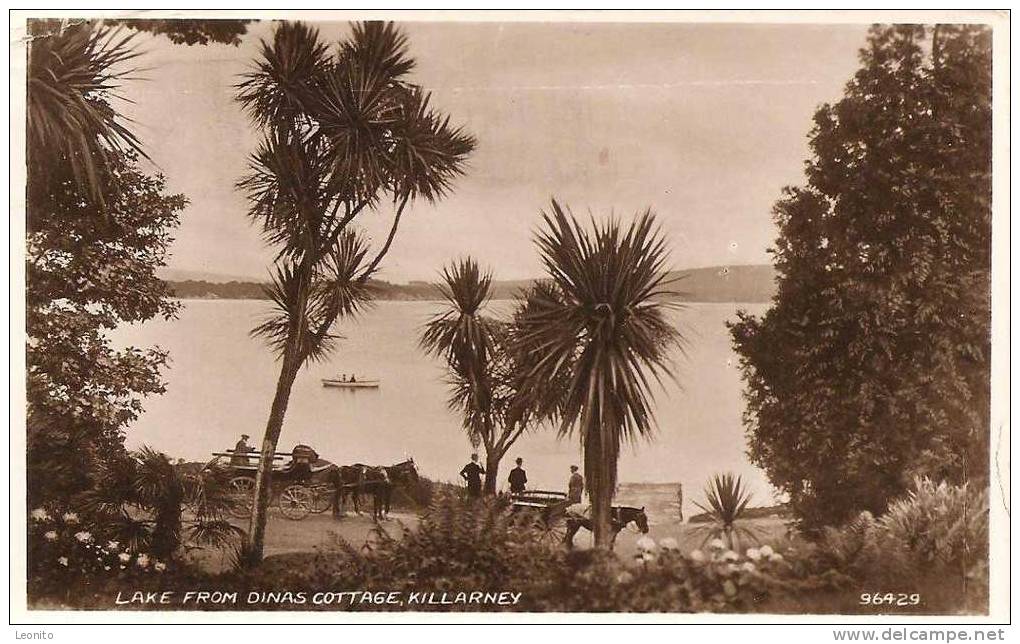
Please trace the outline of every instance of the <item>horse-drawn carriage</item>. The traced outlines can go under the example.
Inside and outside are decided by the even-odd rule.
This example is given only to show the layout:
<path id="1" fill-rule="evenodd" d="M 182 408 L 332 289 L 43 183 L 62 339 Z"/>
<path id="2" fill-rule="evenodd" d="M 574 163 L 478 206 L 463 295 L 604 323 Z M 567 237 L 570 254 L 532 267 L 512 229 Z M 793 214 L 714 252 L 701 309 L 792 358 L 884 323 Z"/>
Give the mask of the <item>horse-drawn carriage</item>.
<path id="1" fill-rule="evenodd" d="M 322 513 L 334 506 L 336 465 L 319 458 L 315 450 L 306 445 L 296 445 L 291 452 L 276 452 L 271 476 L 273 501 L 279 508 L 282 515 L 289 520 L 302 520 L 312 513 Z M 230 474 L 229 485 L 233 499 L 229 510 L 232 515 L 240 519 L 248 518 L 251 514 L 258 467 L 262 455 L 257 452 L 246 452 L 238 453 L 233 450 L 212 453 L 214 457 L 205 467 L 225 467 Z"/>
<path id="2" fill-rule="evenodd" d="M 395 485 L 416 481 L 418 474 L 413 458 L 390 466 L 372 466 L 360 464 L 340 466 L 320 458 L 314 449 L 306 445 L 296 445 L 291 452 L 275 452 L 271 479 L 272 503 L 278 506 L 282 515 L 289 520 L 302 520 L 310 514 L 320 514 L 332 508 L 336 517 L 341 517 L 341 507 L 350 499 L 359 515 L 359 498 L 362 493 L 370 494 L 374 502 L 373 516 L 379 520 L 389 514 L 392 491 Z M 229 511 L 235 518 L 246 519 L 251 514 L 258 467 L 261 456 L 258 452 L 228 450 L 213 453 L 214 458 L 205 467 L 223 467 L 228 471 L 232 500 Z"/>
<path id="3" fill-rule="evenodd" d="M 543 540 L 555 545 L 563 544 L 572 548 L 574 535 L 582 528 L 592 530 L 592 520 L 584 513 L 574 508 L 575 504 L 562 492 L 538 490 L 529 490 L 522 493 L 518 493 L 510 495 L 511 511 L 515 514 L 533 517 L 541 532 Z M 637 531 L 646 534 L 649 530 L 648 519 L 644 509 L 630 506 L 613 506 L 611 509 L 610 526 L 614 543 L 617 534 L 626 527 L 633 525 Z"/>

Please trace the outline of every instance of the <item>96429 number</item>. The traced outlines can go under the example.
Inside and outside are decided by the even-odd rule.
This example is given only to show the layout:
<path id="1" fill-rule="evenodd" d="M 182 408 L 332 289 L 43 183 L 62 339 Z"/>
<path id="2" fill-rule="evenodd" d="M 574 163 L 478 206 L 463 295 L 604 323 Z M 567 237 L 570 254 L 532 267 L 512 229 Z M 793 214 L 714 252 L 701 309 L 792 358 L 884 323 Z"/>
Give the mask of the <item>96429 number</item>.
<path id="1" fill-rule="evenodd" d="M 908 606 L 917 605 L 921 602 L 921 597 L 919 593 L 861 593 L 859 600 L 860 605 L 885 606 Z"/>

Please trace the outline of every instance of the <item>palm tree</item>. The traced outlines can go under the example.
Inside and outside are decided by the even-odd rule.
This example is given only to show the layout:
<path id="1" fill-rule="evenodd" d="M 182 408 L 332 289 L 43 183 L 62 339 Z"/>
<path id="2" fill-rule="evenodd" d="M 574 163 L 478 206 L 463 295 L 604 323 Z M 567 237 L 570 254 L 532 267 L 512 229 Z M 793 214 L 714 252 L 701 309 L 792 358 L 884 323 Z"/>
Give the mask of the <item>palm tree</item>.
<path id="1" fill-rule="evenodd" d="M 250 172 L 237 185 L 248 194 L 250 218 L 260 226 L 267 241 L 278 248 L 270 294 L 275 304 L 274 315 L 252 331 L 265 338 L 281 360 L 281 370 L 262 444 L 250 530 L 252 559 L 261 559 L 269 500 L 272 457 L 280 436 L 292 386 L 300 367 L 309 360 L 323 359 L 335 344 L 331 330 L 337 319 L 356 314 L 370 297 L 368 281 L 391 246 L 405 208 L 418 198 L 434 203 L 448 192 L 474 146 L 474 139 L 449 123 L 449 118 L 431 108 L 429 95 L 405 78 L 415 63 L 407 54 L 407 38 L 390 23 L 369 22 L 354 25 L 350 37 L 341 42 L 335 55 L 319 39 L 318 31 L 301 23 L 281 23 L 270 42 L 264 41 L 254 67 L 238 85 L 237 99 L 265 136 L 249 160 Z M 393 208 L 393 221 L 385 241 L 375 250 L 350 227 L 361 211 L 381 209 L 384 203 Z"/>
<path id="2" fill-rule="evenodd" d="M 560 435 L 577 432 L 583 452 L 585 476 L 592 507 L 596 547 L 611 548 L 610 511 L 617 480 L 617 463 L 622 442 L 650 436 L 653 427 L 650 378 L 661 382 L 661 375 L 670 375 L 669 357 L 672 349 L 682 347 L 683 337 L 666 319 L 668 303 L 664 301 L 667 252 L 651 211 L 645 211 L 625 230 L 616 219 L 584 228 L 554 200 L 550 213 L 543 213 L 545 227 L 535 237 L 549 278 L 547 286 L 533 290 L 519 318 L 517 343 L 531 358 L 525 381 L 532 398 L 559 405 Z M 551 401 L 543 383 L 566 377 L 569 383 L 561 399 Z"/>
<path id="3" fill-rule="evenodd" d="M 462 413 L 464 426 L 474 446 L 483 445 L 486 457 L 484 492 L 491 495 L 496 493 L 499 465 L 502 458 L 523 433 L 550 417 L 551 413 L 541 414 L 522 393 L 520 386 L 525 364 L 520 353 L 513 351 L 514 322 L 483 315 L 483 307 L 489 298 L 492 278 L 490 273 L 481 271 L 476 261 L 469 257 L 451 264 L 443 269 L 440 289 L 447 303 L 446 309 L 433 317 L 426 325 L 419 343 L 426 352 L 441 358 L 446 362 L 451 393 L 448 406 Z"/>
<path id="4" fill-rule="evenodd" d="M 144 156 L 139 141 L 112 105 L 120 85 L 134 71 L 125 65 L 138 55 L 132 44 L 134 33 L 124 34 L 121 29 L 94 25 L 86 20 L 63 24 L 57 20 L 30 20 L 27 81 L 27 152 L 29 205 L 43 207 L 52 176 L 58 172 L 69 174 L 77 190 L 91 202 L 101 206 L 105 204 L 100 175 L 107 166 L 111 152 L 134 151 Z"/>
<path id="5" fill-rule="evenodd" d="M 236 543 L 244 532 L 230 523 L 228 511 L 233 501 L 233 491 L 229 484 L 231 474 L 225 467 L 206 468 L 197 473 L 189 473 L 179 466 L 175 466 L 165 454 L 143 446 L 140 450 L 114 456 L 99 462 L 95 486 L 82 493 L 78 498 L 82 511 L 90 515 L 97 524 L 109 526 L 116 539 L 137 552 L 147 551 L 164 560 L 171 558 L 182 545 L 222 547 Z M 190 513 L 184 515 L 186 506 Z"/>

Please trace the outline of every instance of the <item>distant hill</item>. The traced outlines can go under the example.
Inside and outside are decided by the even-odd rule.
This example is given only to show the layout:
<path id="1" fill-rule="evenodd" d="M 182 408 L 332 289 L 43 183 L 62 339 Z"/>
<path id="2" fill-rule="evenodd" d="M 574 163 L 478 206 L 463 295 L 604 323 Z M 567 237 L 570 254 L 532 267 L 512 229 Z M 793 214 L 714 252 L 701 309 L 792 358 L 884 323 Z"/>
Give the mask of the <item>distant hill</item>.
<path id="1" fill-rule="evenodd" d="M 668 288 L 677 293 L 676 300 L 696 302 L 736 302 L 749 303 L 769 301 L 775 291 L 775 269 L 769 265 L 740 265 L 689 269 L 670 273 Z M 215 275 L 209 274 L 207 279 L 167 279 L 177 297 L 188 299 L 265 299 L 262 284 L 256 281 L 229 279 L 217 280 Z M 435 300 L 441 297 L 437 285 L 428 282 L 414 281 L 404 284 L 397 284 L 373 279 L 377 300 Z M 532 284 L 533 280 L 495 281 L 492 286 L 492 297 L 497 300 L 510 299 Z"/>

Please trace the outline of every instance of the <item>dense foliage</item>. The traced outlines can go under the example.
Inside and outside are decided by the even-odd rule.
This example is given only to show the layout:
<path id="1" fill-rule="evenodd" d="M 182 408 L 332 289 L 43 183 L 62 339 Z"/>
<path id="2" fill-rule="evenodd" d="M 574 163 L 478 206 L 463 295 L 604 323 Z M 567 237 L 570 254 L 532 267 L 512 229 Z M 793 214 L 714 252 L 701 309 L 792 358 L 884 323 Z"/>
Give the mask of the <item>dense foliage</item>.
<path id="1" fill-rule="evenodd" d="M 984 26 L 875 26 L 861 55 L 861 66 L 840 101 L 816 112 L 805 186 L 787 189 L 773 211 L 780 234 L 773 253 L 778 274 L 778 292 L 763 318 L 743 314 L 731 329 L 746 383 L 746 420 L 752 461 L 764 468 L 773 484 L 789 494 L 792 507 L 808 528 L 841 523 L 863 509 L 878 514 L 920 474 L 951 481 L 982 480 L 988 473 L 990 335 L 991 143 L 991 33 Z"/>
<path id="2" fill-rule="evenodd" d="M 112 544 L 72 515 L 70 524 L 59 512 L 42 509 L 33 519 L 32 546 L 39 555 L 39 573 L 29 591 L 33 601 L 43 605 L 104 607 L 124 588 L 159 591 L 210 588 L 238 594 L 239 603 L 204 606 L 211 609 L 308 610 L 479 610 L 621 612 L 909 613 L 926 614 L 978 613 L 987 610 L 987 494 L 962 486 L 937 485 L 919 480 L 914 492 L 895 503 L 896 510 L 876 520 L 867 514 L 839 529 L 830 528 L 817 544 L 785 540 L 734 551 L 721 539 L 713 539 L 700 548 L 683 552 L 674 538 L 641 538 L 631 559 L 596 550 L 568 551 L 544 538 L 544 525 L 533 516 L 516 515 L 497 497 L 470 502 L 453 489 L 437 489 L 417 528 L 377 530 L 365 545 L 340 542 L 309 552 L 273 556 L 254 567 L 214 574 L 180 564 L 154 569 L 156 558 L 123 542 Z M 517 603 L 504 605 L 422 603 L 410 605 L 312 603 L 315 593 L 351 592 L 444 593 L 520 592 Z M 148 606 L 162 610 L 189 607 L 177 604 Z M 285 601 L 260 600 L 274 596 Z"/>
<path id="3" fill-rule="evenodd" d="M 159 316 L 170 319 L 179 306 L 168 298 L 168 288 L 154 273 L 164 264 L 174 227 L 187 200 L 181 195 L 166 194 L 163 176 L 150 176 L 140 171 L 135 153 L 111 154 L 108 167 L 101 172 L 107 197 L 102 217 L 81 195 L 69 169 L 62 180 L 53 184 L 43 207 L 32 208 L 26 258 L 27 281 L 26 304 L 28 425 L 28 490 L 31 503 L 65 498 L 90 486 L 98 462 L 106 455 L 117 455 L 122 449 L 124 426 L 141 413 L 140 397 L 164 392 L 159 370 L 167 360 L 166 352 L 156 348 L 114 348 L 107 333 L 120 324 L 138 322 Z"/>
<path id="4" fill-rule="evenodd" d="M 165 36 L 174 44 L 193 45 L 204 45 L 215 43 L 238 46 L 247 30 L 247 26 L 253 20 L 213 19 L 105 19 L 103 24 L 120 25 L 137 30 Z"/>

